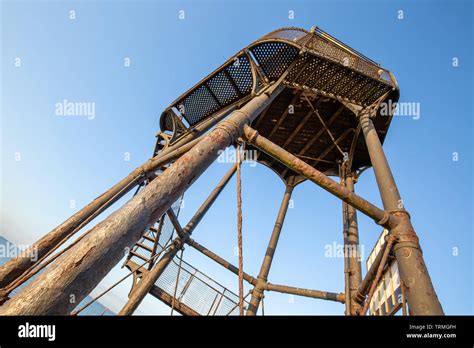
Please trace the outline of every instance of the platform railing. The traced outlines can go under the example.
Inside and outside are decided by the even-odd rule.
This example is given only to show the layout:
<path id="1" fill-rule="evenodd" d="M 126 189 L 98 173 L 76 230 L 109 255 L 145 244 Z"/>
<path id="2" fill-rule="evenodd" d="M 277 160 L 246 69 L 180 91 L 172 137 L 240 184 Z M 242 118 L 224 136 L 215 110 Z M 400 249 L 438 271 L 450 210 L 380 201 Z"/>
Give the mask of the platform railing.
<path id="1" fill-rule="evenodd" d="M 155 285 L 168 294 L 173 297 L 176 291 L 175 302 L 184 304 L 196 312 L 201 315 L 209 316 L 218 315 L 216 316 L 239 315 L 239 296 L 185 261 L 175 257 L 157 281 Z M 249 302 L 245 301 L 243 306 L 247 308 Z"/>

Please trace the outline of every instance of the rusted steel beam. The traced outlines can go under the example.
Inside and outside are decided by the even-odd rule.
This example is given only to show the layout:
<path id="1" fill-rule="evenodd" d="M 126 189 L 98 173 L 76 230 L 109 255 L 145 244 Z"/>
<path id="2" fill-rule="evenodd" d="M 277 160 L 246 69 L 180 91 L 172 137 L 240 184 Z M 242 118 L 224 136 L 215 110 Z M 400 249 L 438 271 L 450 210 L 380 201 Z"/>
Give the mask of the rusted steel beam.
<path id="1" fill-rule="evenodd" d="M 360 306 L 356 303 L 353 303 L 352 299 L 356 294 L 362 280 L 361 273 L 361 268 L 359 244 L 358 224 L 357 217 L 357 210 L 343 201 L 343 214 L 344 236 L 344 251 L 346 279 L 346 289 L 345 293 L 347 301 L 346 302 L 346 315 L 356 315 Z M 355 173 L 347 173 L 347 169 L 343 165 L 341 182 L 346 188 L 354 192 Z"/>
<path id="2" fill-rule="evenodd" d="M 338 197 L 345 202 L 353 206 L 366 215 L 378 222 L 387 217 L 385 211 L 377 207 L 338 183 L 287 151 L 263 137 L 259 135 L 257 131 L 248 126 L 244 126 L 244 133 L 246 141 L 288 167 L 290 169 L 302 175 L 322 188 Z M 389 218 L 384 224 L 388 223 Z"/>
<path id="3" fill-rule="evenodd" d="M 402 282 L 407 286 L 407 299 L 410 312 L 415 315 L 440 315 L 444 314 L 442 307 L 437 296 L 423 258 L 418 238 L 411 223 L 409 215 L 405 209 L 392 173 L 382 147 L 379 137 L 371 119 L 369 110 L 362 110 L 358 114 L 362 130 L 364 136 L 384 207 L 387 212 L 385 220 L 391 220 L 389 227 L 390 232 L 396 239 L 394 250 Z"/>
<path id="4" fill-rule="evenodd" d="M 278 129 L 287 117 L 289 114 L 289 107 L 293 105 L 298 102 L 300 98 L 302 93 L 298 91 L 291 100 L 287 107 L 283 113 L 278 119 L 268 136 L 268 138 L 271 138 L 272 136 Z"/>
<path id="5" fill-rule="evenodd" d="M 127 304 L 119 314 L 124 315 L 131 315 L 142 301 L 146 295 L 152 288 L 159 277 L 166 268 L 178 251 L 187 240 L 200 221 L 222 191 L 236 170 L 237 166 L 233 165 L 231 169 L 227 172 L 216 187 L 207 198 L 193 216 L 188 224 L 183 229 L 181 226 L 176 215 L 172 209 L 167 210 L 167 214 L 175 229 L 179 237 L 180 238 L 175 239 L 171 248 L 160 260 L 152 270 L 144 275 L 138 285 L 136 290 L 131 295 Z"/>
<path id="6" fill-rule="evenodd" d="M 212 128 L 219 122 L 229 116 L 231 112 L 232 112 L 238 108 L 238 104 L 233 104 L 211 115 L 194 126 L 189 128 L 172 143 L 168 148 L 178 148 L 184 145 L 190 141 L 199 137 L 204 134 Z M 249 99 L 244 97 L 240 102 L 245 103 Z"/>
<path id="7" fill-rule="evenodd" d="M 251 67 L 253 83 L 253 91 L 257 90 L 258 83 L 257 81 L 259 77 L 260 79 L 263 83 L 264 84 L 268 84 L 269 80 L 256 58 L 251 51 L 247 48 L 245 48 L 244 51 L 247 57 Z M 282 52 L 279 52 L 274 59 L 278 59 L 279 56 L 280 58 L 281 53 Z"/>
<path id="8" fill-rule="evenodd" d="M 290 135 L 283 145 L 281 147 L 285 148 L 286 147 L 291 143 L 312 116 L 313 116 L 314 112 L 313 110 L 310 110 L 296 128 Z M 316 103 L 315 108 L 318 108 L 319 106 L 322 102 L 323 98 L 321 96 Z M 283 179 L 285 176 L 287 171 L 285 170 L 281 176 Z M 270 166 L 274 164 L 275 160 L 273 158 Z M 257 129 L 257 127 L 254 128 Z"/>
<path id="9" fill-rule="evenodd" d="M 336 302 L 345 303 L 345 297 L 344 293 L 335 293 L 316 290 L 300 288 L 287 286 L 268 283 L 264 283 L 264 290 L 273 291 L 290 294 L 301 296 L 309 297 L 318 299 L 322 299 Z"/>
<path id="10" fill-rule="evenodd" d="M 206 135 L 189 151 L 177 160 L 159 176 L 151 182 L 140 192 L 120 208 L 93 228 L 88 235 L 66 252 L 32 282 L 0 308 L 0 314 L 33 315 L 68 314 L 77 305 L 70 302 L 70 295 L 73 293 L 78 303 L 93 290 L 122 257 L 124 249 L 136 242 L 144 231 L 169 209 L 172 203 L 176 201 L 211 164 L 219 155 L 221 151 L 235 142 L 241 134 L 244 125 L 254 120 L 257 116 L 283 89 L 282 84 L 274 84 L 252 99 L 240 109 L 235 111 L 225 120 L 220 122 L 215 129 Z"/>
<path id="11" fill-rule="evenodd" d="M 385 237 L 386 241 L 385 246 L 380 263 L 375 276 L 370 287 L 366 301 L 362 309 L 359 309 L 359 315 L 365 315 L 369 307 L 370 302 L 376 290 L 377 285 L 380 281 L 383 274 L 384 269 L 387 265 L 387 260 L 389 259 L 389 255 L 392 249 L 393 244 L 396 238 L 391 234 L 389 234 Z"/>
<path id="12" fill-rule="evenodd" d="M 365 113 L 361 113 L 360 120 L 361 126 L 366 143 L 376 179 L 383 205 L 388 209 L 401 209 L 400 206 L 402 202 L 397 186 L 387 160 L 384 153 L 377 133 L 369 116 Z"/>
<path id="13" fill-rule="evenodd" d="M 181 136 L 181 138 L 157 155 L 141 165 L 112 187 L 51 231 L 36 242 L 21 255 L 9 261 L 0 267 L 0 288 L 4 288 L 11 282 L 26 271 L 35 263 L 36 259 L 40 259 L 45 256 L 56 246 L 79 230 L 131 190 L 147 176 L 151 174 L 157 169 L 176 159 L 193 147 L 201 136 L 229 114 L 237 106 L 231 106 L 212 116 L 194 127 Z M 35 260 L 32 260 L 31 255 L 36 255 Z"/>
<path id="14" fill-rule="evenodd" d="M 264 119 L 268 113 L 270 108 L 270 106 L 263 111 L 255 123 L 254 126 L 257 130 L 259 127 L 259 126 Z"/>
<path id="15" fill-rule="evenodd" d="M 361 130 L 361 128 L 360 123 L 359 123 L 355 131 L 351 144 L 349 151 L 347 164 L 346 166 L 348 170 L 348 171 L 352 171 L 352 165 L 355 154 L 355 152 L 359 137 Z"/>
<path id="16" fill-rule="evenodd" d="M 353 295 L 354 297 L 351 299 L 356 309 L 360 309 L 364 302 L 367 294 L 374 278 L 375 278 L 376 273 L 381 261 L 384 248 L 382 248 L 378 255 L 377 255 L 370 268 L 362 280 L 357 290 Z M 384 247 L 386 246 L 384 243 Z"/>
<path id="17" fill-rule="evenodd" d="M 149 293 L 153 296 L 169 306 L 173 306 L 173 297 L 167 293 L 157 286 L 153 285 Z M 175 300 L 174 303 L 174 310 L 181 314 L 185 316 L 200 316 L 200 314 L 195 311 L 190 307 L 183 303 Z"/>
<path id="18" fill-rule="evenodd" d="M 208 249 L 191 238 L 187 238 L 186 243 L 194 248 L 203 254 L 216 262 L 236 275 L 238 275 L 238 268 L 218 255 Z M 254 286 L 257 282 L 257 279 L 245 272 L 243 272 L 243 279 Z"/>
<path id="19" fill-rule="evenodd" d="M 294 186 L 294 178 L 291 178 L 290 182 L 286 184 L 286 187 L 273 229 L 266 251 L 260 270 L 257 280 L 257 284 L 253 288 L 250 302 L 247 311 L 246 315 L 256 315 L 260 303 L 262 298 L 264 285 L 267 281 L 268 276 L 280 235 L 288 208 Z"/>
<path id="20" fill-rule="evenodd" d="M 326 131 L 324 127 L 322 127 L 307 143 L 304 147 L 297 155 L 297 156 L 301 156 L 305 154 L 306 152 L 316 141 L 320 139 L 320 138 Z M 339 116 L 345 108 L 343 105 L 330 117 L 330 119 L 326 122 L 326 126 L 329 127 Z M 285 177 L 286 173 L 287 173 L 288 169 L 285 169 L 280 176 Z"/>

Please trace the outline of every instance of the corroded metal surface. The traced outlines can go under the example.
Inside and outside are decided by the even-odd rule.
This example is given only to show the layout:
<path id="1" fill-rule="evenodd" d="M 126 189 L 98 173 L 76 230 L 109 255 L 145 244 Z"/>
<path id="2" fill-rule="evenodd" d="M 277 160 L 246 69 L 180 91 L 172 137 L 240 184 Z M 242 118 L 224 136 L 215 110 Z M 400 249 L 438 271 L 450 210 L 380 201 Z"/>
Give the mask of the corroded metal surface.
<path id="1" fill-rule="evenodd" d="M 346 315 L 355 315 L 359 306 L 352 299 L 356 294 L 362 280 L 361 261 L 360 263 L 361 252 L 359 244 L 358 222 L 357 217 L 357 210 L 352 206 L 344 202 L 343 203 L 343 219 L 344 247 L 345 253 L 344 253 L 345 288 L 345 294 L 347 299 L 346 304 Z M 344 165 L 341 169 L 341 184 L 354 193 L 354 185 L 357 180 L 355 173 L 347 173 Z"/>
<path id="2" fill-rule="evenodd" d="M 282 82 L 287 88 L 262 112 L 252 126 L 268 139 L 297 156 L 327 175 L 338 175 L 338 162 L 342 160 L 342 151 L 352 156 L 352 165 L 355 170 L 371 164 L 364 141 L 358 137 L 356 130 L 358 123 L 352 111 L 344 106 L 343 102 L 366 107 L 384 95 L 386 101 L 397 102 L 399 93 L 397 84 L 391 73 L 366 57 L 319 29 L 310 32 L 297 28 L 283 28 L 270 33 L 243 49 L 173 102 L 161 115 L 160 124 L 162 132 L 175 133 L 178 118 L 191 129 L 217 112 L 238 102 L 252 94 L 256 76 L 259 72 L 269 81 L 274 81 L 286 74 Z M 258 161 L 274 170 L 284 180 L 295 174 L 263 153 L 259 153 Z M 383 141 L 391 120 L 390 114 L 385 117 L 378 115 L 374 119 L 379 137 Z M 331 135 L 324 131 L 323 123 L 340 143 L 332 147 Z M 258 71 L 252 68 L 253 64 L 259 67 Z M 350 151 L 354 142 L 354 150 Z"/>
<path id="3" fill-rule="evenodd" d="M 62 243 L 83 227 L 140 183 L 147 179 L 147 175 L 181 156 L 195 145 L 198 139 L 194 135 L 182 139 L 181 146 L 170 147 L 158 155 L 147 161 L 135 169 L 128 175 L 105 192 L 51 231 L 35 243 L 21 255 L 9 261 L 0 267 L 0 287 L 5 287 L 14 279 L 29 269 L 36 261 L 29 255 L 37 255 L 37 260 L 46 257 L 51 251 Z"/>
<path id="4" fill-rule="evenodd" d="M 128 202 L 93 228 L 88 235 L 61 256 L 52 266 L 48 268 L 13 298 L 0 307 L 0 314 L 9 315 L 68 314 L 76 305 L 69 300 L 70 293 L 74 294 L 78 302 L 84 299 L 110 271 L 122 257 L 124 249 L 129 247 L 139 239 L 143 232 L 158 220 L 170 207 L 218 157 L 221 151 L 229 146 L 240 136 L 243 126 L 254 119 L 260 111 L 266 107 L 281 90 L 280 85 L 274 85 L 265 92 L 255 97 L 240 109 L 235 111 L 224 121 L 220 122 L 216 128 L 202 138 L 194 147 L 181 157 Z"/>
<path id="5" fill-rule="evenodd" d="M 345 298 L 346 300 L 345 294 L 341 293 L 335 293 L 329 292 L 310 289 L 306 289 L 274 284 L 270 283 L 265 283 L 263 287 L 268 291 L 274 291 L 284 293 L 291 294 L 308 297 L 312 298 L 321 299 L 343 303 L 345 303 Z"/>
<path id="6" fill-rule="evenodd" d="M 365 314 L 364 302 L 368 291 L 370 298 L 392 246 L 384 251 L 384 258 L 376 259 L 363 281 L 356 258 L 346 259 L 346 293 L 336 293 L 271 284 L 267 278 L 292 189 L 299 182 L 308 179 L 344 201 L 345 245 L 358 244 L 354 207 L 388 229 L 412 314 L 443 314 L 421 253 L 418 238 L 410 221 L 409 215 L 400 204 L 401 198 L 381 146 L 391 121 L 391 115 L 380 115 L 380 102 L 397 102 L 399 94 L 397 83 L 389 71 L 319 29 L 313 29 L 309 32 L 294 27 L 274 31 L 246 47 L 170 105 L 163 113 L 160 120 L 161 128 L 152 158 L 97 199 L 41 240 L 45 255 L 59 246 L 64 238 L 77 231 L 134 186 L 138 184 L 145 187 L 121 208 L 97 225 L 68 249 L 34 281 L 0 308 L 0 314 L 66 314 L 75 306 L 68 301 L 72 292 L 80 302 L 121 258 L 123 250 L 134 244 L 126 263 L 138 284 L 131 291 L 128 302 L 119 314 L 132 314 L 148 292 L 184 315 L 217 315 L 234 314 L 241 303 L 237 296 L 181 259 L 178 265 L 174 258 L 185 242 L 237 275 L 240 269 L 189 238 L 192 232 L 234 173 L 234 165 L 183 229 L 171 207 L 218 156 L 222 150 L 244 139 L 250 149 L 258 152 L 257 160 L 277 173 L 286 183 L 287 189 L 258 278 L 241 271 L 242 278 L 254 286 L 247 314 L 256 314 L 263 291 L 274 291 L 345 303 L 347 314 Z M 372 164 L 384 206 L 383 210 L 354 193 L 352 178 L 345 176 L 341 185 L 327 176 L 341 174 L 341 168 L 351 174 Z M 0 273 L 0 285 L 16 275 L 29 267 L 20 258 Z M 173 233 L 165 233 L 163 228 L 166 215 L 168 223 L 178 233 L 172 241 Z M 145 270 L 134 261 L 149 261 L 154 255 L 160 256 Z M 215 126 L 207 135 L 202 135 Z"/>
<path id="7" fill-rule="evenodd" d="M 363 134 L 369 150 L 370 156 L 386 215 L 390 216 L 389 223 L 390 237 L 395 237 L 394 251 L 398 264 L 401 279 L 406 287 L 407 298 L 410 312 L 416 315 L 440 315 L 444 314 L 423 258 L 418 238 L 405 208 L 386 157 L 372 121 L 367 112 L 363 110 L 359 116 Z"/>

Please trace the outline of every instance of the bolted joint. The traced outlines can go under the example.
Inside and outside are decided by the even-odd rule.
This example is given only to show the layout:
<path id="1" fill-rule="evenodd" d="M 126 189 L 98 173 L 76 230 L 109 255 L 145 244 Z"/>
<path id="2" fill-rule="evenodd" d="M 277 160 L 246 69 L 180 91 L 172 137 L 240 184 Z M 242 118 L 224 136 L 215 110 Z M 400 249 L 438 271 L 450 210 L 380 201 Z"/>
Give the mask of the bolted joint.
<path id="1" fill-rule="evenodd" d="M 265 289 L 265 287 L 267 283 L 267 277 L 265 276 L 258 276 L 257 279 L 257 284 L 259 288 L 264 289 Z"/>
<path id="2" fill-rule="evenodd" d="M 259 136 L 259 132 L 257 130 L 249 128 L 245 129 L 245 127 L 244 126 L 246 141 L 247 139 L 247 143 L 252 144 L 254 143 L 255 139 Z"/>
<path id="3" fill-rule="evenodd" d="M 396 229 L 394 228 L 398 225 L 399 225 L 401 220 L 406 220 L 406 219 L 410 220 L 410 215 L 406 210 L 400 209 L 402 210 L 393 210 L 385 211 L 383 216 L 380 220 L 376 221 L 377 224 L 390 230 Z"/>
<path id="4" fill-rule="evenodd" d="M 266 288 L 267 284 L 267 279 L 259 276 L 257 279 L 253 289 L 250 291 L 252 292 L 252 296 L 258 297 L 259 299 L 263 298 L 263 293 Z"/>
<path id="5" fill-rule="evenodd" d="M 216 130 L 221 130 L 227 133 L 230 139 L 229 144 L 229 145 L 239 140 L 238 139 L 243 131 L 243 126 L 241 127 L 239 123 L 240 122 L 233 118 L 231 118 L 220 122 L 221 123 L 216 126 Z M 238 111 L 234 111 L 233 115 L 238 116 L 235 114 L 243 114 L 243 117 L 248 117 L 246 113 L 240 110 L 236 110 Z"/>
<path id="6" fill-rule="evenodd" d="M 388 228 L 392 222 L 391 221 L 390 222 L 391 218 L 390 212 L 388 212 L 386 211 L 383 216 L 381 220 L 376 221 L 376 225 L 377 224 L 383 227 Z"/>
<path id="7" fill-rule="evenodd" d="M 251 295 L 254 297 L 258 298 L 260 301 L 264 296 L 263 288 L 257 285 L 260 284 L 257 281 L 257 284 L 251 291 Z"/>
<path id="8" fill-rule="evenodd" d="M 414 230 L 410 220 L 410 216 L 408 212 L 404 210 L 391 211 L 392 218 L 391 216 L 389 228 L 390 228 L 390 233 L 395 239 L 394 251 L 402 247 L 408 247 L 417 249 L 421 251 L 421 248 L 419 243 L 419 239 Z"/>
<path id="9" fill-rule="evenodd" d="M 357 183 L 358 179 L 358 177 L 355 172 L 353 172 L 348 169 L 346 169 L 346 172 L 344 174 L 345 178 L 350 178 L 352 179 L 354 184 Z"/>
<path id="10" fill-rule="evenodd" d="M 366 298 L 366 295 L 361 292 L 360 289 L 358 289 L 353 296 L 353 300 L 355 300 L 350 302 L 356 302 L 359 306 L 363 304 Z"/>
<path id="11" fill-rule="evenodd" d="M 241 134 L 243 134 L 245 126 L 251 123 L 264 108 L 268 106 L 269 102 L 282 90 L 281 86 L 277 84 L 269 85 L 269 86 L 240 109 L 234 111 L 228 119 L 220 122 L 216 128 L 225 131 L 229 136 L 231 140 L 229 145 L 235 142 Z"/>
<path id="12" fill-rule="evenodd" d="M 407 210 L 403 210 L 405 209 L 402 209 L 398 210 L 391 210 L 390 213 L 391 214 L 396 217 L 400 219 L 405 219 L 410 220 L 411 217 Z"/>
<path id="13" fill-rule="evenodd" d="M 172 241 L 174 247 L 179 249 L 183 248 L 184 244 L 185 241 L 183 240 L 187 237 L 183 238 L 176 238 L 176 239 Z"/>

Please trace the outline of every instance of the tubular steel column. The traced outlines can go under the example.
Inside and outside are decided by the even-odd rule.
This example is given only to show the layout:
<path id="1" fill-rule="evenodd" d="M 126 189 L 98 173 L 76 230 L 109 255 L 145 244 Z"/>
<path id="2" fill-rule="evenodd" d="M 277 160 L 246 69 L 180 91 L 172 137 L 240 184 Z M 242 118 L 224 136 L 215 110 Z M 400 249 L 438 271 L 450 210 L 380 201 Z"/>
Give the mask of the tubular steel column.
<path id="1" fill-rule="evenodd" d="M 146 175 L 152 172 L 158 168 L 181 156 L 190 149 L 197 143 L 199 137 L 211 128 L 219 121 L 228 115 L 228 109 L 207 121 L 195 127 L 194 130 L 156 156 L 152 158 L 135 169 L 124 178 L 55 228 L 36 242 L 21 255 L 9 261 L 0 267 L 0 288 L 6 287 L 12 281 L 31 267 L 36 262 L 30 255 L 35 255 L 37 260 L 42 258 L 64 239 L 69 237 L 83 227 L 102 212 L 130 191 L 146 177 Z"/>
<path id="2" fill-rule="evenodd" d="M 168 210 L 172 203 L 176 201 L 209 166 L 219 156 L 219 152 L 234 143 L 241 134 L 244 126 L 255 119 L 273 100 L 284 88 L 280 85 L 274 84 L 263 93 L 254 97 L 240 109 L 235 111 L 225 120 L 219 123 L 216 128 L 202 138 L 192 149 L 182 156 L 127 203 L 97 225 L 93 229 L 86 237 L 65 253 L 20 292 L 0 308 L 0 315 L 59 315 L 69 313 L 83 298 L 89 294 L 117 263 L 122 258 L 124 249 L 131 246 L 140 236 L 149 227 Z M 72 294 L 75 298 L 77 303 L 71 303 L 70 298 Z"/>
<path id="3" fill-rule="evenodd" d="M 262 298 L 270 268 L 277 245 L 283 224 L 286 215 L 292 192 L 294 188 L 293 178 L 292 176 L 286 184 L 286 189 L 281 204 L 267 249 L 261 267 L 257 280 L 257 284 L 253 288 L 250 302 L 246 315 L 256 315 L 260 302 Z"/>
<path id="4" fill-rule="evenodd" d="M 347 203 L 343 202 L 344 240 L 344 251 L 345 265 L 347 274 L 346 281 L 346 315 L 357 315 L 357 310 L 360 306 L 352 301 L 352 297 L 356 294 L 362 280 L 361 273 L 361 268 L 359 244 L 359 240 L 357 216 L 357 210 Z M 355 173 L 347 173 L 345 167 L 344 168 L 342 182 L 345 187 L 353 192 L 354 192 Z"/>
<path id="5" fill-rule="evenodd" d="M 341 293 L 335 293 L 329 292 L 310 289 L 298 288 L 288 286 L 284 285 L 280 285 L 268 283 L 266 283 L 263 289 L 270 291 L 274 291 L 282 293 L 292 294 L 300 296 L 310 297 L 312 298 L 345 303 L 345 294 Z"/>
<path id="6" fill-rule="evenodd" d="M 135 187 L 138 183 L 144 179 L 146 174 L 156 169 L 160 166 L 166 164 L 182 155 L 198 142 L 196 138 L 195 140 L 178 148 L 168 149 L 170 150 L 151 159 L 135 169 L 128 175 L 108 190 L 40 239 L 19 256 L 9 261 L 4 265 L 0 267 L 0 287 L 5 287 L 18 276 L 25 272 L 34 264 L 36 260 L 42 258 L 64 239 L 69 237 Z M 35 255 L 37 259 L 32 259 L 31 255 Z"/>
<path id="7" fill-rule="evenodd" d="M 444 314 L 424 262 L 418 238 L 411 223 L 408 212 L 404 209 L 400 195 L 377 133 L 368 111 L 364 110 L 359 113 L 360 121 L 382 200 L 390 223 L 389 230 L 396 239 L 394 250 L 398 265 L 401 279 L 407 288 L 407 298 L 410 312 L 415 315 L 440 315 Z"/>

